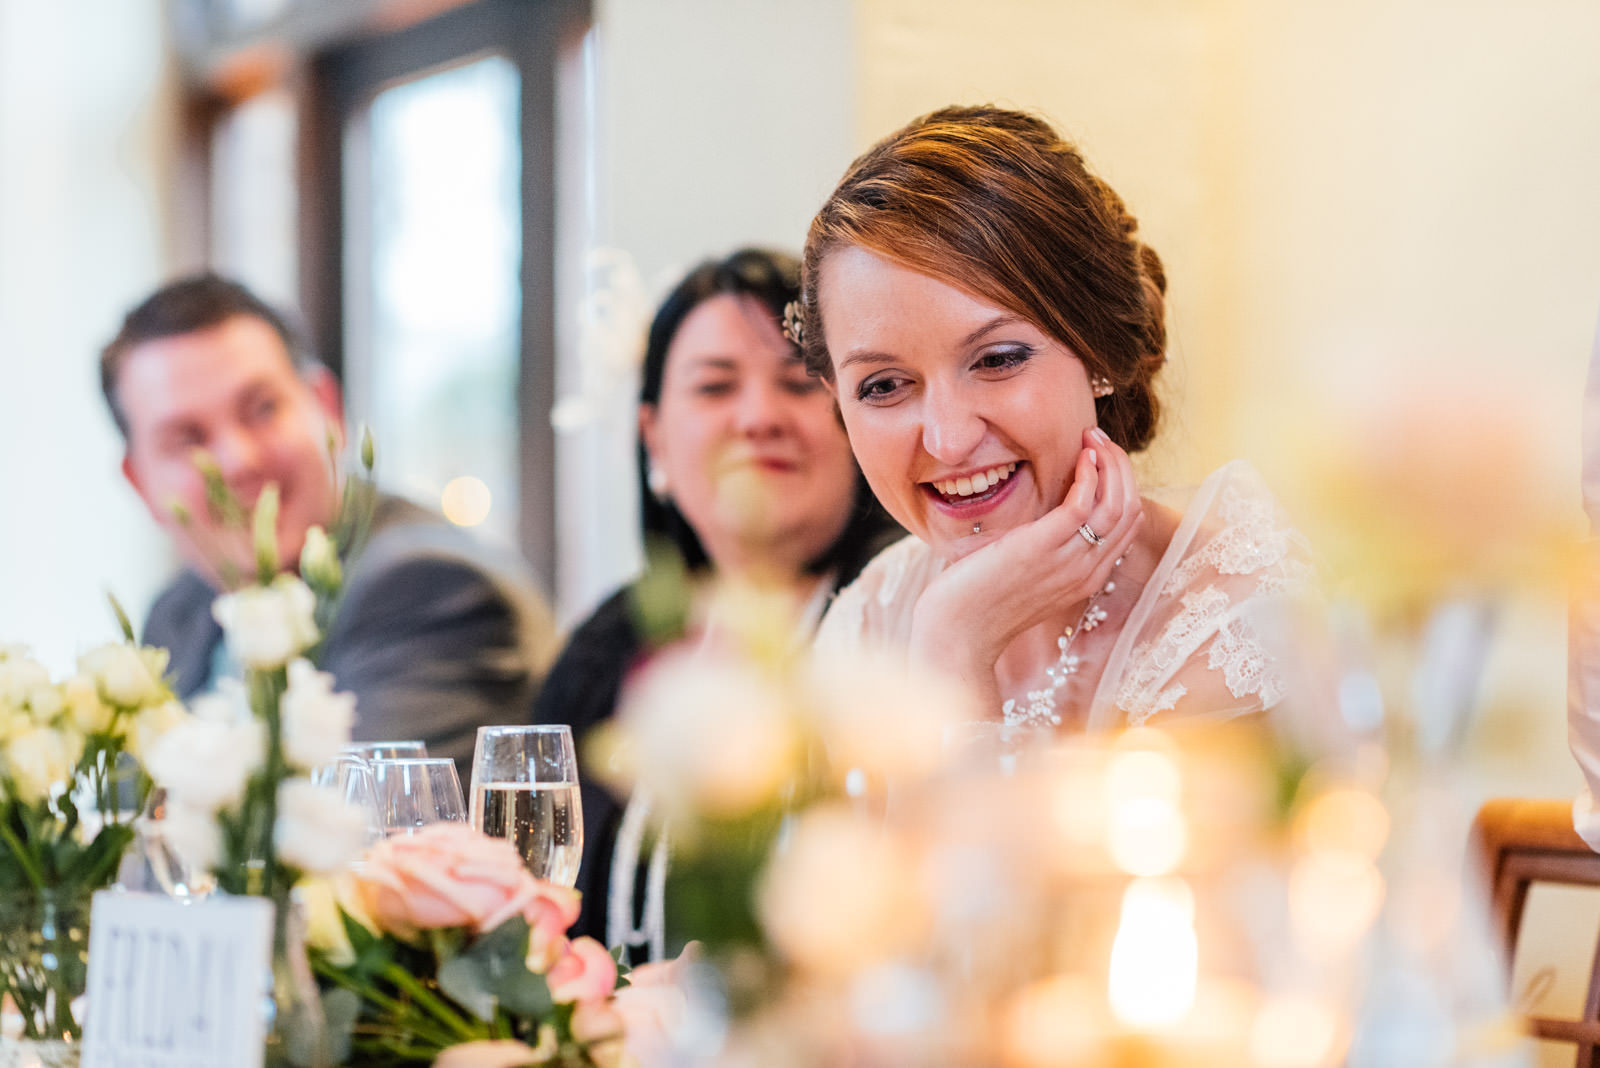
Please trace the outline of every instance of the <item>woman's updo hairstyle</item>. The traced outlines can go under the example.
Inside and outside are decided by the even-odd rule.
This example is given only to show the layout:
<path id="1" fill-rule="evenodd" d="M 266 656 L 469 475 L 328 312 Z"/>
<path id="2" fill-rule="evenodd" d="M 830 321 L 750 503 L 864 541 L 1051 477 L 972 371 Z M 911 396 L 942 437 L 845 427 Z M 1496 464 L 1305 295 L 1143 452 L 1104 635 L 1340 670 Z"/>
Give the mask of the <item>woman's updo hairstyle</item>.
<path id="1" fill-rule="evenodd" d="M 1098 423 L 1117 444 L 1131 452 L 1147 446 L 1154 434 L 1160 409 L 1151 380 L 1165 362 L 1164 271 L 1156 253 L 1136 238 L 1137 224 L 1117 194 L 1088 170 L 1079 152 L 1044 121 L 1025 113 L 991 107 L 950 107 L 915 120 L 858 157 L 811 223 L 804 251 L 800 321 L 807 370 L 831 382 L 833 371 L 818 304 L 820 263 L 836 247 L 854 245 L 955 286 L 1030 321 L 1072 350 L 1084 363 L 1091 378 L 1105 378 L 1115 389 L 1096 401 Z"/>

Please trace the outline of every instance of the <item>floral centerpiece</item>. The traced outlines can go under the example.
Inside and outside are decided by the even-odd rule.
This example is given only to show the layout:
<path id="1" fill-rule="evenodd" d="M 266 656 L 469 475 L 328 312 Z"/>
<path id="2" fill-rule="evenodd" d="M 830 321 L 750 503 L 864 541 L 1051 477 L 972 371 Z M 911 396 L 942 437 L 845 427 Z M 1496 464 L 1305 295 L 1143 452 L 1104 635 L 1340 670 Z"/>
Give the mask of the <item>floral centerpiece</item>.
<path id="1" fill-rule="evenodd" d="M 1384 794 L 1381 756 L 1330 737 L 1349 726 L 1314 692 L 1276 718 L 1068 737 L 985 722 L 960 685 L 892 659 L 812 660 L 793 648 L 791 622 L 773 603 L 739 592 L 717 612 L 725 629 L 660 653 L 632 679 L 605 765 L 623 788 L 645 787 L 666 814 L 673 850 L 666 909 L 669 932 L 706 941 L 705 959 L 682 984 L 687 1006 L 668 1033 L 664 1063 L 875 1066 L 1244 1065 L 1316 1068 L 1397 1063 L 1395 1019 L 1419 1004 L 1402 1001 L 1374 964 L 1399 937 L 1423 941 L 1452 965 L 1455 1002 L 1436 1003 L 1439 1040 L 1467 1063 L 1520 1064 L 1485 944 L 1462 937 L 1459 865 L 1430 863 L 1429 895 L 1389 861 L 1414 845 Z M 1335 721 L 1317 728 L 1296 721 L 1327 715 Z"/>
<path id="2" fill-rule="evenodd" d="M 21 1018 L 22 1038 L 73 1042 L 82 1036 L 70 1002 L 84 991 L 89 895 L 113 882 L 150 783 L 139 763 L 184 713 L 163 680 L 167 659 L 164 650 L 139 647 L 129 641 L 101 646 L 79 657 L 76 675 L 54 682 L 46 668 L 16 646 L 0 647 L 0 992 L 13 1003 Z"/>
<path id="3" fill-rule="evenodd" d="M 459 824 L 444 823 L 376 844 L 356 869 L 307 887 L 311 907 L 311 960 L 317 973 L 334 991 L 327 1000 L 352 1027 L 341 1043 L 351 1065 L 430 1064 L 470 1066 L 535 1065 L 568 1068 L 607 1068 L 623 1063 L 623 1022 L 609 1001 L 618 980 L 618 966 L 604 948 L 591 938 L 567 939 L 566 930 L 578 918 L 578 893 L 531 876 L 514 847 Z"/>
<path id="4" fill-rule="evenodd" d="M 369 815 L 347 801 L 335 787 L 313 783 L 312 772 L 335 761 L 350 740 L 355 713 L 354 695 L 336 692 L 332 676 L 315 669 L 314 660 L 323 632 L 335 613 L 343 579 L 342 555 L 358 550 L 370 520 L 373 499 L 371 443 L 364 437 L 361 454 L 366 476 L 346 482 L 339 520 L 332 536 L 318 526 L 307 530 L 296 573 L 280 572 L 276 535 L 278 490 L 269 483 L 248 510 L 232 495 L 215 464 L 196 457 L 217 518 L 251 530 L 256 564 L 252 582 L 234 579 L 212 607 L 231 655 L 243 670 L 240 680 L 222 680 L 214 692 L 200 697 L 149 752 L 149 770 L 164 792 L 162 838 L 187 867 L 211 873 L 222 892 L 267 897 L 275 906 L 273 1027 L 268 1045 L 268 1063 L 319 1066 L 333 1064 L 327 1020 L 304 954 L 303 923 L 297 920 L 291 892 L 305 874 L 335 873 L 357 857 L 367 841 Z M 218 567 L 225 576 L 238 567 Z"/>

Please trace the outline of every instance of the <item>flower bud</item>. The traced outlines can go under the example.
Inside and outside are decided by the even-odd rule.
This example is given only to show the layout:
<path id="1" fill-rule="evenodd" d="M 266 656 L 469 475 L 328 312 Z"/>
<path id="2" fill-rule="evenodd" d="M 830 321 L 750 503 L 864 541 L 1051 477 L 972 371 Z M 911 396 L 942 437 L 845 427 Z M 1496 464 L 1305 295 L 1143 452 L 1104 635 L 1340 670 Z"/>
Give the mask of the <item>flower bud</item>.
<path id="1" fill-rule="evenodd" d="M 321 526 L 308 527 L 300 558 L 300 572 L 303 579 L 313 590 L 324 593 L 334 593 L 342 583 L 342 567 L 333 543 Z"/>

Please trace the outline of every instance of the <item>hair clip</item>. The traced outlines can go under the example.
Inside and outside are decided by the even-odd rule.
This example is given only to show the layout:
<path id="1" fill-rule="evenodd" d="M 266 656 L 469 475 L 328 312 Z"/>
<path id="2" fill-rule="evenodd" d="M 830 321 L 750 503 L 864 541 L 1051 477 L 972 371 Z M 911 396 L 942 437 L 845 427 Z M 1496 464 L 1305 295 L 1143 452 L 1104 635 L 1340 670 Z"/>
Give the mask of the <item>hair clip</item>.
<path id="1" fill-rule="evenodd" d="M 801 307 L 799 301 L 790 301 L 785 306 L 782 321 L 782 330 L 785 337 L 797 347 L 803 347 L 803 327 L 801 317 Z"/>

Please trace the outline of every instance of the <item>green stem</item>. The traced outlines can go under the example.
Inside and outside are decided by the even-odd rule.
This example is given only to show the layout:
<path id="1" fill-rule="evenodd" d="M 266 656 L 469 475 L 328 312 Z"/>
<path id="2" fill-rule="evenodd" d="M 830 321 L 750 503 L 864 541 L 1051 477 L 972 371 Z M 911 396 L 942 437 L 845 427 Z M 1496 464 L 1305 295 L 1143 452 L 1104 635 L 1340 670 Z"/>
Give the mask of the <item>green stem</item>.
<path id="1" fill-rule="evenodd" d="M 11 851 L 36 891 L 42 894 L 47 890 L 43 873 L 33 858 L 25 849 L 22 843 L 4 821 L 0 819 L 0 837 Z"/>
<path id="2" fill-rule="evenodd" d="M 410 1031 L 442 1048 L 454 1043 L 458 1038 L 453 1032 L 439 1027 L 428 1015 L 412 1012 L 412 1006 L 403 1000 L 392 997 L 369 985 L 360 983 L 341 972 L 330 968 L 318 968 L 319 975 L 358 995 L 362 1000 L 386 1012 L 392 1020 L 400 1023 Z"/>
<path id="3" fill-rule="evenodd" d="M 470 1040 L 483 1037 L 482 1029 L 471 1025 L 462 1019 L 458 1012 L 430 991 L 412 975 L 399 965 L 391 962 L 383 969 L 383 975 L 398 988 L 412 997 L 418 1005 L 429 1011 L 438 1021 L 444 1024 L 461 1037 Z"/>

